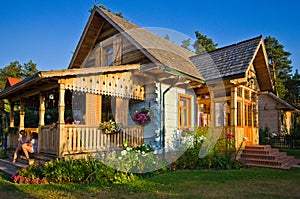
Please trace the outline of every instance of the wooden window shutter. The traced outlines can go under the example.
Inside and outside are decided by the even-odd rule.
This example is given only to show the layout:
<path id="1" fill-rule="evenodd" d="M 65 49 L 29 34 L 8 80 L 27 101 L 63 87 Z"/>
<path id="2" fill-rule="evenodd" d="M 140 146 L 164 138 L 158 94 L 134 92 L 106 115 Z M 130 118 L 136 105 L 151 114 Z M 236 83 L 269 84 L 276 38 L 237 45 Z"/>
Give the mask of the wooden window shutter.
<path id="1" fill-rule="evenodd" d="M 121 65 L 122 63 L 122 39 L 118 37 L 116 37 L 113 43 L 114 55 L 114 65 L 117 66 Z"/>
<path id="2" fill-rule="evenodd" d="M 101 107 L 102 97 L 101 95 L 97 95 L 88 93 L 86 93 L 86 110 L 85 121 L 86 125 L 98 125 L 101 121 Z"/>

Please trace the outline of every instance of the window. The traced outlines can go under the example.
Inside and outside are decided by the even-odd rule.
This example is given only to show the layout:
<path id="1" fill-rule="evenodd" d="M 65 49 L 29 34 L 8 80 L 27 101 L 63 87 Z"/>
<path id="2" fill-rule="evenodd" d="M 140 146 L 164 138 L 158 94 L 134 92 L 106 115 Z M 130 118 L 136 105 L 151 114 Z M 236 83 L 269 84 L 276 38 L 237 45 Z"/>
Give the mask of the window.
<path id="1" fill-rule="evenodd" d="M 114 47 L 110 46 L 106 48 L 105 51 L 105 56 L 106 66 L 113 66 L 114 64 L 113 48 Z"/>
<path id="2" fill-rule="evenodd" d="M 114 109 L 116 104 L 115 103 L 115 99 L 116 98 L 112 97 L 105 96 L 103 94 L 102 99 L 102 110 L 101 117 L 102 115 L 101 120 L 102 122 L 116 119 L 114 118 L 114 114 L 115 110 Z"/>
<path id="3" fill-rule="evenodd" d="M 230 126 L 230 103 L 228 102 L 218 102 L 216 103 L 215 104 L 215 125 L 218 126 Z"/>
<path id="4" fill-rule="evenodd" d="M 187 95 L 180 94 L 179 96 L 178 111 L 179 129 L 190 128 L 191 128 L 191 101 L 192 97 Z"/>
<path id="5" fill-rule="evenodd" d="M 199 104 L 198 109 L 199 110 L 198 115 L 198 126 L 209 126 L 208 121 L 209 123 L 210 113 L 209 103 L 205 104 Z"/>

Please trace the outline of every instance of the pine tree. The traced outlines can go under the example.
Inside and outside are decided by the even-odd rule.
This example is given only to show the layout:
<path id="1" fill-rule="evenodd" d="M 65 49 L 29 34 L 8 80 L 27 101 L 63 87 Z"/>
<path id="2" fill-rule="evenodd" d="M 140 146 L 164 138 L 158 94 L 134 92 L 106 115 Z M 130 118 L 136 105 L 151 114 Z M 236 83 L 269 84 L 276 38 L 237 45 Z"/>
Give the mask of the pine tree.
<path id="1" fill-rule="evenodd" d="M 207 36 L 200 33 L 199 31 L 195 31 L 196 37 L 197 39 L 193 45 L 194 48 L 196 53 L 199 54 L 205 52 L 209 52 L 216 49 L 216 48 L 218 44 L 215 44 L 212 39 L 207 37 Z"/>
<path id="2" fill-rule="evenodd" d="M 275 86 L 275 91 L 278 96 L 284 99 L 288 91 L 287 87 L 286 89 L 286 84 L 289 78 L 291 78 L 292 67 L 291 64 L 291 60 L 289 60 L 289 55 L 290 57 L 291 53 L 284 50 L 284 46 L 281 44 L 279 44 L 278 40 L 270 36 L 269 36 L 264 39 L 264 41 L 265 45 L 268 56 L 270 69 L 272 76 L 272 80 Z"/>

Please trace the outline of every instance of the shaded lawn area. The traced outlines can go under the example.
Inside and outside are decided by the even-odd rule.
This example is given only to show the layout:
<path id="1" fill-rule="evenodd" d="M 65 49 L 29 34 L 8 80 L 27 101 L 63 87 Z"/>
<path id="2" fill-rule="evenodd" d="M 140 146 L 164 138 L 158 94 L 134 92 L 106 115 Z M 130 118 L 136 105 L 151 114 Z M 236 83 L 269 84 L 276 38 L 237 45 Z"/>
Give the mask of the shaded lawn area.
<path id="1" fill-rule="evenodd" d="M 69 184 L 19 185 L 8 182 L 3 174 L 0 175 L 0 198 L 63 198 L 127 198 L 145 198 L 149 199 L 164 198 L 238 198 L 300 198 L 300 168 L 293 168 L 289 170 L 282 170 L 258 168 L 249 168 L 249 169 L 225 171 L 209 171 L 205 170 L 183 171 L 177 171 L 160 174 L 148 178 L 137 180 L 132 183 L 120 185 L 79 184 Z"/>
<path id="2" fill-rule="evenodd" d="M 287 153 L 287 155 L 295 156 L 296 159 L 300 159 L 300 149 L 281 149 L 279 150 Z"/>

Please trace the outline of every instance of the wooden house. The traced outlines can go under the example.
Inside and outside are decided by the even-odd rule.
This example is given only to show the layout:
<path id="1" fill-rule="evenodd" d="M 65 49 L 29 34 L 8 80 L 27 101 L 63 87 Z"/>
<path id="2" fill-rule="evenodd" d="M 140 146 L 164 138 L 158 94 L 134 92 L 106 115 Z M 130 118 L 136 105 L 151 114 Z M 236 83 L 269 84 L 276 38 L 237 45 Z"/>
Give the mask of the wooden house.
<path id="1" fill-rule="evenodd" d="M 14 106 L 20 106 L 20 124 L 18 129 L 26 129 L 29 135 L 32 131 L 38 131 L 38 153 L 51 154 L 57 157 L 96 152 L 110 148 L 116 148 L 121 147 L 123 140 L 134 146 L 145 142 L 154 146 L 157 153 L 163 150 L 174 150 L 173 142 L 174 130 L 193 127 L 196 123 L 196 97 L 193 90 L 202 86 L 203 81 L 198 71 L 189 58 L 195 54 L 139 27 L 117 16 L 98 7 L 94 7 L 67 70 L 41 71 L 30 77 L 6 89 L 0 93 L 0 99 L 8 99 L 13 110 Z M 38 107 L 39 124 L 37 129 L 29 129 L 24 125 L 25 107 Z M 143 107 L 150 110 L 151 122 L 146 125 L 136 124 L 132 118 L 134 112 L 139 110 Z M 99 123 L 111 120 L 124 125 L 121 132 L 107 134 L 99 128 Z M 57 124 L 47 123 L 53 116 L 46 114 L 49 109 L 57 111 L 59 117 L 51 120 Z M 16 147 L 17 133 L 10 133 L 10 147 Z M 12 111 L 10 117 L 10 127 L 14 126 L 14 116 Z M 71 116 L 73 121 L 70 125 L 67 121 Z"/>
<path id="2" fill-rule="evenodd" d="M 266 52 L 262 37 L 258 37 L 212 51 L 208 53 L 204 53 L 190 58 L 206 81 L 205 86 L 196 90 L 198 109 L 198 126 L 205 126 L 214 127 L 219 133 L 235 135 L 235 146 L 238 147 L 243 140 L 243 138 L 247 138 L 243 145 L 253 145 L 258 144 L 258 130 L 259 126 L 258 119 L 258 93 L 264 91 L 272 91 L 272 85 L 268 65 L 268 61 Z"/>
<path id="3" fill-rule="evenodd" d="M 287 102 L 281 99 L 273 93 L 271 92 L 262 92 L 259 96 L 259 103 L 258 107 L 259 113 L 259 124 L 260 128 L 264 128 L 267 127 L 270 129 L 270 133 L 274 133 L 279 136 L 280 135 L 286 135 L 291 133 L 294 129 L 294 114 L 299 112 L 299 110 L 295 107 Z"/>

